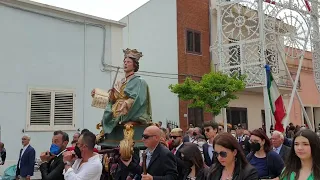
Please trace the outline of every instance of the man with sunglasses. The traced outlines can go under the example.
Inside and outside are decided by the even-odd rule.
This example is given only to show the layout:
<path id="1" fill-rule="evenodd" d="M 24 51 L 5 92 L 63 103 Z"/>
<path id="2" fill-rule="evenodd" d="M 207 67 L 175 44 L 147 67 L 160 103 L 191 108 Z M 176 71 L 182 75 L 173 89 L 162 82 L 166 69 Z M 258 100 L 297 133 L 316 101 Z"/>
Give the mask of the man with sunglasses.
<path id="1" fill-rule="evenodd" d="M 175 156 L 177 163 L 177 168 L 179 176 L 179 177 L 181 176 L 183 171 L 185 167 L 184 165 L 184 161 L 182 159 L 181 154 L 179 150 L 180 149 L 182 148 L 184 144 L 183 141 L 183 130 L 180 128 L 175 128 L 171 130 L 170 135 L 170 139 L 172 147 L 173 147 L 172 152 Z"/>
<path id="2" fill-rule="evenodd" d="M 218 132 L 218 130 L 219 124 L 213 121 L 208 121 L 206 122 L 205 122 L 203 126 L 204 126 L 205 134 L 208 140 L 206 141 L 208 142 L 203 145 L 203 155 L 205 164 L 209 167 L 214 163 L 213 152 L 214 151 L 213 146 L 213 141 L 216 136 L 217 136 Z"/>
<path id="3" fill-rule="evenodd" d="M 169 149 L 165 147 L 160 143 L 161 131 L 157 126 L 148 126 L 144 131 L 142 136 L 142 140 L 147 148 L 146 150 L 147 158 L 146 160 L 147 174 L 143 174 L 143 170 L 141 166 L 133 162 L 131 157 L 129 161 L 125 161 L 120 158 L 122 162 L 128 169 L 128 171 L 133 172 L 139 176 L 141 173 L 142 180 L 164 179 L 171 180 L 177 180 L 178 176 L 176 159 L 173 154 Z"/>

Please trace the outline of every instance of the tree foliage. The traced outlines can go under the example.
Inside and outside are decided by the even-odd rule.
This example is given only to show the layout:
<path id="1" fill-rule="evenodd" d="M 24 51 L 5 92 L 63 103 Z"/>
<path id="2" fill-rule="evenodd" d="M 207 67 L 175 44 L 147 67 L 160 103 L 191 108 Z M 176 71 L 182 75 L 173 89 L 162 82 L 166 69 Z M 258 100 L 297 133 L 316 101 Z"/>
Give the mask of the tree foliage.
<path id="1" fill-rule="evenodd" d="M 245 87 L 245 81 L 244 83 L 245 76 L 233 75 L 235 76 L 230 77 L 227 75 L 220 72 L 211 72 L 204 75 L 200 81 L 198 82 L 190 78 L 186 78 L 184 82 L 180 84 L 170 85 L 169 88 L 173 93 L 177 94 L 180 99 L 185 100 L 191 100 L 191 104 L 189 104 L 189 107 L 195 108 L 195 107 L 199 108 L 203 108 L 207 112 L 211 112 L 215 116 L 220 114 L 221 108 L 225 108 L 228 107 L 228 103 L 232 100 L 237 98 L 235 93 L 244 89 Z"/>

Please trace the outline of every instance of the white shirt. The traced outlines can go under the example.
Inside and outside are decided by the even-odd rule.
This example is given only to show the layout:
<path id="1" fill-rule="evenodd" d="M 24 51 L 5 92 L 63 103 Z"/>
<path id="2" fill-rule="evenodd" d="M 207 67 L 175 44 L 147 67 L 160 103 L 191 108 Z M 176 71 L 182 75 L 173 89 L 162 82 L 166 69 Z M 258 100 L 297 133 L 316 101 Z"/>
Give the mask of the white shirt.
<path id="1" fill-rule="evenodd" d="M 20 161 L 21 161 L 21 158 L 26 150 L 29 146 L 29 144 L 25 146 L 24 146 L 21 153 L 20 157 Z M 19 170 L 20 168 L 20 162 L 19 163 Z"/>
<path id="2" fill-rule="evenodd" d="M 274 151 L 279 154 L 280 154 L 280 152 L 282 147 L 282 143 L 280 146 L 276 148 L 274 146 Z"/>
<path id="3" fill-rule="evenodd" d="M 88 162 L 82 163 L 80 167 L 80 164 L 82 160 L 83 159 L 78 159 L 74 162 L 73 166 L 66 171 L 65 170 L 63 171 L 64 177 L 65 180 L 100 180 L 100 179 L 102 172 L 102 163 L 101 163 L 99 154 L 97 154 L 92 157 L 88 159 Z"/>
<path id="4" fill-rule="evenodd" d="M 177 150 L 174 152 L 174 156 L 176 154 L 179 149 L 182 145 L 184 143 L 182 143 L 175 148 Z"/>
<path id="5" fill-rule="evenodd" d="M 207 141 L 208 147 L 208 153 L 211 160 L 213 159 L 213 153 L 214 149 L 213 148 L 213 144 L 210 143 L 208 139 Z"/>

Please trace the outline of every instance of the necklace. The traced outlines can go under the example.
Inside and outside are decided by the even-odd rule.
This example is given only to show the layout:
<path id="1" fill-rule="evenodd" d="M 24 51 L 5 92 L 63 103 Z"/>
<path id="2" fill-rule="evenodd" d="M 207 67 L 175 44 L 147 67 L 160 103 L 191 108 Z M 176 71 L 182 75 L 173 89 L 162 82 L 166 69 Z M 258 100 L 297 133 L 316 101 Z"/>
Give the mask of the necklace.
<path id="1" fill-rule="evenodd" d="M 128 75 L 127 74 L 126 79 L 131 76 L 135 74 L 133 73 L 132 73 Z"/>
<path id="2" fill-rule="evenodd" d="M 135 74 L 133 73 L 132 73 L 128 75 L 124 78 L 123 78 L 121 82 L 122 82 L 122 84 L 126 83 L 128 78 L 133 75 Z"/>
<path id="3" fill-rule="evenodd" d="M 233 171 L 230 175 L 226 169 L 223 170 L 226 172 L 227 176 L 226 180 L 232 180 L 233 173 Z"/>

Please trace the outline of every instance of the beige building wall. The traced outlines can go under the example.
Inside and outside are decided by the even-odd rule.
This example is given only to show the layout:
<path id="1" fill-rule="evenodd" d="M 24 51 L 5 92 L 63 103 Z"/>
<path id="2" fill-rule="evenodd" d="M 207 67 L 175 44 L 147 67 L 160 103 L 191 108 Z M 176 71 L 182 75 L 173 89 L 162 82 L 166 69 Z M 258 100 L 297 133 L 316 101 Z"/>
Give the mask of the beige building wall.
<path id="1" fill-rule="evenodd" d="M 238 94 L 239 99 L 234 100 L 229 103 L 229 107 L 234 107 L 247 108 L 248 128 L 250 130 L 251 130 L 262 127 L 262 121 L 261 110 L 263 110 L 264 109 L 263 94 L 259 92 L 251 92 L 245 91 Z M 223 122 L 223 118 L 221 113 L 220 115 L 215 117 L 215 120 L 219 122 Z"/>

